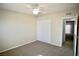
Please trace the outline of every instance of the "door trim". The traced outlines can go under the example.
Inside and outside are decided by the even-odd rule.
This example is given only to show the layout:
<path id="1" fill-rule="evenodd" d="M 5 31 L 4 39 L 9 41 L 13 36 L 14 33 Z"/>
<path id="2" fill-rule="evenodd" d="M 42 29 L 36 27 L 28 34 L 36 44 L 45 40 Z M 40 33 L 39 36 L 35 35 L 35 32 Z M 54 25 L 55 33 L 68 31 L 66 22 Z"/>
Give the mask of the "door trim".
<path id="1" fill-rule="evenodd" d="M 64 28 L 65 28 L 65 23 L 66 21 L 76 21 L 74 23 L 75 26 L 74 26 L 74 31 L 75 33 L 74 33 L 74 42 L 73 42 L 73 46 L 75 47 L 73 48 L 73 55 L 76 56 L 77 53 L 76 46 L 77 45 L 77 40 L 76 39 L 77 39 L 77 16 L 65 17 L 63 18 L 63 28 L 62 29 L 63 29 L 63 32 L 62 32 L 63 34 L 62 34 L 62 45 L 63 45 L 63 40 L 65 40 L 65 34 L 64 34 L 65 29 Z M 72 20 L 69 20 L 69 19 L 72 19 Z M 68 19 L 68 20 L 67 19 Z"/>

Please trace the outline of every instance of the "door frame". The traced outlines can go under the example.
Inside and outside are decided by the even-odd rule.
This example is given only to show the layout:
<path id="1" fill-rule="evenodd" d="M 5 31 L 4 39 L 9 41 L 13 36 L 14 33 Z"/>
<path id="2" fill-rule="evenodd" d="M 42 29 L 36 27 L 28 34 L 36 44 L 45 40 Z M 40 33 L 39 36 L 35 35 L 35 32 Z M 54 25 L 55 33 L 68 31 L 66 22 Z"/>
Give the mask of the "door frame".
<path id="1" fill-rule="evenodd" d="M 63 26 L 62 31 L 63 29 L 62 36 L 62 46 L 63 44 L 64 39 L 65 41 L 65 29 L 66 21 L 74 21 L 74 34 L 73 47 L 73 55 L 76 56 L 77 54 L 77 19 L 78 15 L 74 16 L 66 17 L 63 18 Z"/>

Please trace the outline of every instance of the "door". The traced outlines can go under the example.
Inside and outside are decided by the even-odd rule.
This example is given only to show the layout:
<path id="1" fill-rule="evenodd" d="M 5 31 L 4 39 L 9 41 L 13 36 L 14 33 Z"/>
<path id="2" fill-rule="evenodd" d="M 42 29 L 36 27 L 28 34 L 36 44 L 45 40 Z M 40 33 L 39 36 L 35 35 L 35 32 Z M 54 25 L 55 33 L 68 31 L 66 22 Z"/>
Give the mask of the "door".
<path id="1" fill-rule="evenodd" d="M 74 33 L 75 31 L 74 36 L 74 56 L 78 56 L 77 55 L 79 56 L 79 16 L 77 14 L 75 24 L 75 28 Z"/>
<path id="2" fill-rule="evenodd" d="M 51 21 L 49 20 L 38 20 L 37 23 L 37 40 L 48 43 L 52 42 L 51 41 Z"/>
<path id="3" fill-rule="evenodd" d="M 76 55 L 79 56 L 79 17 L 78 15 L 77 22 L 77 37 L 76 40 L 77 38 L 76 42 L 77 40 L 76 47 Z"/>

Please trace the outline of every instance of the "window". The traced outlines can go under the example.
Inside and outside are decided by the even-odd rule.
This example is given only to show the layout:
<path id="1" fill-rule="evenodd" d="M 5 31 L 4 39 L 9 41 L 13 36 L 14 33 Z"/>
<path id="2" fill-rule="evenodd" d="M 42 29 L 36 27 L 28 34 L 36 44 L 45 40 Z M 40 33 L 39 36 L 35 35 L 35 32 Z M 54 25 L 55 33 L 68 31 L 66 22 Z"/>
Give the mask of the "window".
<path id="1" fill-rule="evenodd" d="M 71 25 L 70 24 L 66 24 L 65 29 L 65 33 L 67 34 L 71 34 Z"/>

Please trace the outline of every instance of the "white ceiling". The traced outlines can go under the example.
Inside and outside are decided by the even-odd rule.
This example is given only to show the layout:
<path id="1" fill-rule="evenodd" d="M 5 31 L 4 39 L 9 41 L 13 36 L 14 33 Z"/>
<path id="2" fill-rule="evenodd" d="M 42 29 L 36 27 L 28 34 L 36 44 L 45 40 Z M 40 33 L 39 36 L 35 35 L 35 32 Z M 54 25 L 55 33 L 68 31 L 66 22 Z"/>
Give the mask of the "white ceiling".
<path id="1" fill-rule="evenodd" d="M 79 4 L 75 3 L 39 3 L 40 8 L 41 6 L 41 12 L 42 10 L 41 14 L 46 14 L 47 13 L 60 11 L 67 10 L 74 8 L 75 10 L 75 8 L 79 8 Z M 0 3 L 0 8 L 1 8 L 13 11 L 24 13 L 28 14 L 32 14 L 32 8 L 27 8 L 28 3 Z M 30 2 L 31 6 L 33 3 L 31 4 Z"/>

